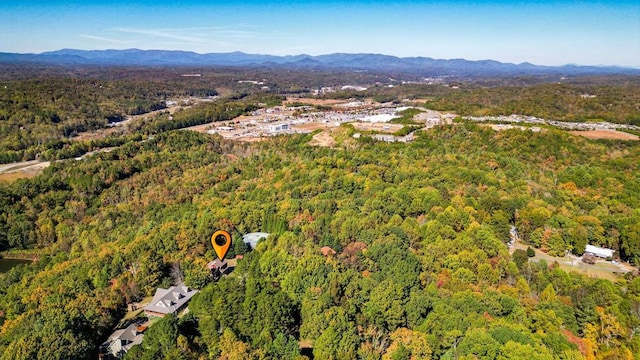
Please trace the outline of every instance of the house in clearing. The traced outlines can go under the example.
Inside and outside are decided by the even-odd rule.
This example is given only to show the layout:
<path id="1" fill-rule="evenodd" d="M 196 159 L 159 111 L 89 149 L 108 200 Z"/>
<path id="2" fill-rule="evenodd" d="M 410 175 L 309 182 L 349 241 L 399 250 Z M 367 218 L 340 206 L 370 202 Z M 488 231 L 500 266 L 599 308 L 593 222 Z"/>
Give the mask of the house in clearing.
<path id="1" fill-rule="evenodd" d="M 182 283 L 181 284 L 165 289 L 158 288 L 152 300 L 148 305 L 144 307 L 144 313 L 150 317 L 163 317 L 168 314 L 176 314 L 186 307 L 191 298 L 198 292 L 198 290 L 190 289 Z"/>
<path id="2" fill-rule="evenodd" d="M 603 258 L 612 258 L 613 256 L 614 250 L 595 246 L 591 245 L 586 245 L 585 252 L 587 254 L 591 254 L 598 257 Z"/>

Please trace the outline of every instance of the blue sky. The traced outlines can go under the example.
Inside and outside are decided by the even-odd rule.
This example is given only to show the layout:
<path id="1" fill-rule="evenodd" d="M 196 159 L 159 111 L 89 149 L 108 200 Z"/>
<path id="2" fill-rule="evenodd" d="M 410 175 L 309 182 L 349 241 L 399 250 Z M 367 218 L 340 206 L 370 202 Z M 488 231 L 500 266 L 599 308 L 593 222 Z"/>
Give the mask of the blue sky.
<path id="1" fill-rule="evenodd" d="M 490 59 L 513 63 L 528 62 L 545 65 L 579 64 L 584 65 L 615 65 L 640 67 L 640 0 L 630 1 L 399 1 L 291 1 L 249 0 L 240 2 L 220 1 L 99 1 L 17 0 L 3 1 L 0 28 L 0 52 L 36 53 L 64 48 L 89 49 L 122 49 L 129 48 L 187 50 L 201 53 L 241 51 L 251 53 L 282 55 L 306 54 L 315 55 L 338 52 L 359 53 L 378 53 L 400 56 L 422 56 L 445 59 L 464 58 L 471 60 Z"/>

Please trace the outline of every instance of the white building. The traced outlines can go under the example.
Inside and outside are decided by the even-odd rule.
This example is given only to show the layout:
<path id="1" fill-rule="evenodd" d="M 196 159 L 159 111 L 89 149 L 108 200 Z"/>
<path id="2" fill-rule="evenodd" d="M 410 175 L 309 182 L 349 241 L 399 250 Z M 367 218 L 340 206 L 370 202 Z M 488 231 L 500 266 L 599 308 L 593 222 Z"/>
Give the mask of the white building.
<path id="1" fill-rule="evenodd" d="M 277 132 L 289 130 L 289 124 L 275 124 L 269 126 L 269 131 L 272 132 Z"/>
<path id="2" fill-rule="evenodd" d="M 266 239 L 269 235 L 269 233 L 263 232 L 253 232 L 255 233 L 250 233 L 243 235 L 243 242 L 250 245 L 253 250 L 257 245 L 258 241 L 262 239 Z"/>
<path id="3" fill-rule="evenodd" d="M 602 258 L 612 258 L 613 256 L 614 250 L 590 245 L 586 245 L 585 252 L 585 253 L 594 255 L 595 256 Z"/>
<path id="4" fill-rule="evenodd" d="M 341 90 L 348 90 L 363 91 L 367 90 L 367 87 L 350 85 L 346 85 L 341 87 Z"/>

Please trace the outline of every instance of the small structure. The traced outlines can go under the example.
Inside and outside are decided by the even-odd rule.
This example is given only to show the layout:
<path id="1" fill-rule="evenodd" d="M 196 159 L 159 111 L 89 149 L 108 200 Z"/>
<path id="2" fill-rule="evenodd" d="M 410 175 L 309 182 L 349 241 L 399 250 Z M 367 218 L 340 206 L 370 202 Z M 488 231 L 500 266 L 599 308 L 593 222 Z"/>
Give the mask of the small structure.
<path id="1" fill-rule="evenodd" d="M 271 234 L 264 232 L 253 232 L 255 233 L 249 233 L 245 234 L 242 238 L 243 242 L 250 245 L 252 249 L 255 249 L 259 240 L 264 239 L 265 239 Z"/>
<path id="2" fill-rule="evenodd" d="M 146 329 L 146 327 L 142 327 L 135 323 L 131 323 L 127 328 L 114 331 L 105 342 L 101 345 L 101 359 L 119 359 L 123 357 L 125 353 L 129 351 L 134 345 L 141 344 L 144 336 L 143 333 Z"/>
<path id="3" fill-rule="evenodd" d="M 596 257 L 593 255 L 589 253 L 585 253 L 582 258 L 582 262 L 593 265 L 596 263 Z"/>
<path id="4" fill-rule="evenodd" d="M 237 265 L 238 259 L 243 259 L 242 255 L 238 255 L 233 259 L 226 259 L 222 260 L 216 259 L 208 263 L 207 267 L 209 270 L 211 278 L 215 281 L 217 281 L 223 276 L 230 274 L 234 270 Z"/>
<path id="5" fill-rule="evenodd" d="M 273 133 L 276 132 L 284 131 L 289 130 L 289 124 L 285 124 L 287 123 L 283 124 L 278 124 L 270 125 L 269 127 L 269 131 Z"/>
<path id="6" fill-rule="evenodd" d="M 218 270 L 222 273 L 227 273 L 225 272 L 229 271 L 229 266 L 226 260 L 224 261 L 218 260 L 220 259 L 215 259 L 207 264 L 207 268 L 211 270 Z"/>
<path id="7" fill-rule="evenodd" d="M 612 258 L 613 256 L 614 250 L 595 246 L 591 245 L 586 245 L 585 252 L 586 254 L 590 254 L 598 257 L 607 259 L 608 258 Z"/>
<path id="8" fill-rule="evenodd" d="M 163 317 L 168 314 L 174 314 L 174 315 L 186 307 L 191 298 L 199 291 L 197 290 L 190 289 L 182 283 L 167 289 L 158 288 L 152 300 L 144 309 L 145 314 L 150 317 Z"/>

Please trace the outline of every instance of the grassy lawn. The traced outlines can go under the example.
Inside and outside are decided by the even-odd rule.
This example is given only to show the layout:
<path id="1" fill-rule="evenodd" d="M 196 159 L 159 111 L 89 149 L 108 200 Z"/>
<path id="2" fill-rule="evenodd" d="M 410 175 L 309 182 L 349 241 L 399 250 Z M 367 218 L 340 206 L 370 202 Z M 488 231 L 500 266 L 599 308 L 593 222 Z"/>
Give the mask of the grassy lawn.
<path id="1" fill-rule="evenodd" d="M 153 297 L 150 296 L 145 298 L 138 303 L 140 307 L 136 310 L 128 312 L 122 320 L 123 321 L 125 321 L 137 317 L 141 312 L 142 314 L 144 306 L 148 304 L 152 299 Z"/>
<path id="2" fill-rule="evenodd" d="M 634 270 L 630 266 L 622 264 L 616 265 L 610 262 L 602 260 L 599 260 L 593 265 L 582 262 L 580 257 L 573 256 L 557 257 L 552 256 L 532 247 L 535 252 L 535 257 L 531 258 L 530 261 L 536 261 L 544 260 L 549 264 L 557 262 L 562 270 L 569 272 L 575 272 L 592 277 L 609 280 L 614 282 L 621 278 L 623 273 Z M 518 241 L 514 245 L 510 250 L 510 253 L 516 249 L 526 250 L 529 246 Z"/>

